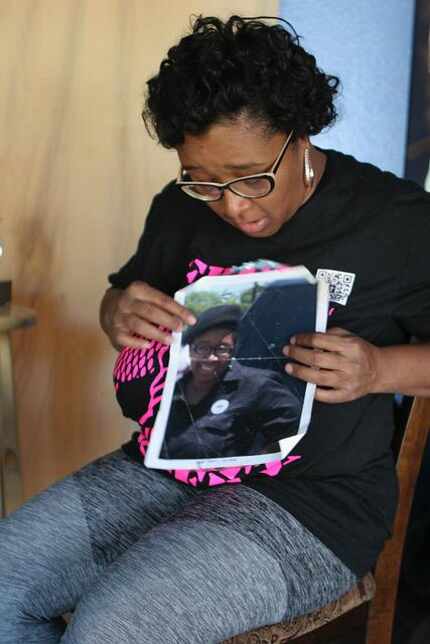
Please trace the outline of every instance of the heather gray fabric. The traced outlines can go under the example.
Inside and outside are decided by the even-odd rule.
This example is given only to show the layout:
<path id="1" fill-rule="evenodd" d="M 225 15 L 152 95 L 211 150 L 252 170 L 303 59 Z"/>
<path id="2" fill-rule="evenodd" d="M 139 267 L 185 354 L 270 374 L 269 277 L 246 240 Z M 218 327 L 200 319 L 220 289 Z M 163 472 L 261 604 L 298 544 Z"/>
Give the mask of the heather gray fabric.
<path id="1" fill-rule="evenodd" d="M 210 644 L 251 628 L 310 611 L 332 600 L 350 588 L 357 580 L 347 567 L 284 509 L 251 488 L 229 485 L 197 491 L 136 463 L 121 452 L 116 452 L 89 465 L 31 500 L 14 514 L 0 522 L 0 644 L 145 644 L 164 643 Z M 60 615 L 74 609 L 74 616 L 67 630 Z"/>

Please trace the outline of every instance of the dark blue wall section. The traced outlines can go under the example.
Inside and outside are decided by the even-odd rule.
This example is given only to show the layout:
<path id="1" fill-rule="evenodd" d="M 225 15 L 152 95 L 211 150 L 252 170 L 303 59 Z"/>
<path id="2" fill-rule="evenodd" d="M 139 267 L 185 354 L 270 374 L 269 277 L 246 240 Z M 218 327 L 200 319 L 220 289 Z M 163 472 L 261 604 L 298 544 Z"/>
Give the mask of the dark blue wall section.
<path id="1" fill-rule="evenodd" d="M 414 49 L 412 67 L 411 96 L 410 100 L 408 146 L 405 176 L 425 186 L 426 190 L 430 192 L 430 4 L 429 0 L 416 0 L 415 28 L 414 39 Z"/>
<path id="2" fill-rule="evenodd" d="M 321 69 L 340 77 L 342 82 L 341 96 L 337 100 L 339 115 L 337 124 L 312 140 L 321 147 L 333 148 L 352 154 L 360 160 L 371 162 L 400 176 L 404 174 L 408 116 L 415 0 L 326 0 L 318 2 L 314 0 L 282 0 L 280 4 L 280 15 L 292 23 L 299 35 L 303 36 L 301 44 L 315 56 Z"/>

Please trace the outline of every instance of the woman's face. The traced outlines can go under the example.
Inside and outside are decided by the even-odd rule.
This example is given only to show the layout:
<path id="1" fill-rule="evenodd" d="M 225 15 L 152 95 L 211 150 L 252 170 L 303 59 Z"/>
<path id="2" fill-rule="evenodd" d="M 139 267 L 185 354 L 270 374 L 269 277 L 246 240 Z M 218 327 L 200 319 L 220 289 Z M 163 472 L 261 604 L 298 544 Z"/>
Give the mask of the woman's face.
<path id="1" fill-rule="evenodd" d="M 285 133 L 270 134 L 258 123 L 244 117 L 233 122 L 213 125 L 205 134 L 195 136 L 187 135 L 183 144 L 177 147 L 177 151 L 182 168 L 196 181 L 212 181 L 221 183 L 243 176 L 260 173 L 270 170 L 287 137 Z M 307 190 L 304 185 L 303 176 L 303 156 L 307 141 L 302 138 L 290 143 L 276 174 L 276 186 L 269 195 L 258 199 L 247 199 L 236 195 L 226 189 L 221 200 L 206 204 L 221 218 L 250 237 L 268 237 L 278 232 L 284 223 L 291 218 L 307 197 Z"/>
<path id="2" fill-rule="evenodd" d="M 191 369 L 195 385 L 199 383 L 207 386 L 220 380 L 222 377 L 230 361 L 234 348 L 234 337 L 231 330 L 223 328 L 217 328 L 206 331 L 199 336 L 190 344 Z"/>

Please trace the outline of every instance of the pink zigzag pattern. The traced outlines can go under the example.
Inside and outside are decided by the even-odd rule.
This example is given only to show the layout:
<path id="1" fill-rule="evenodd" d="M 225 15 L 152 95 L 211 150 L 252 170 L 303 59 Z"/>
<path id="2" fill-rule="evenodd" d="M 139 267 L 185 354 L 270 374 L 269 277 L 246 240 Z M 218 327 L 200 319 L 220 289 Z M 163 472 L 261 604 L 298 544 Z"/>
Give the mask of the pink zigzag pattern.
<path id="1" fill-rule="evenodd" d="M 139 419 L 141 430 L 138 440 L 140 451 L 144 457 L 148 446 L 156 414 L 160 403 L 169 361 L 169 347 L 159 342 L 153 341 L 147 349 L 124 348 L 119 355 L 114 368 L 114 383 L 116 392 L 128 382 L 138 379 L 151 378 L 149 386 L 149 406 Z M 273 461 L 261 465 L 224 468 L 219 468 L 212 470 L 201 469 L 193 470 L 172 470 L 168 472 L 176 480 L 195 487 L 204 486 L 214 486 L 224 484 L 236 484 L 256 473 L 272 477 L 276 476 L 285 466 L 301 458 L 297 455 L 289 455 L 285 459 Z M 186 276 L 187 283 L 191 284 L 201 277 L 232 274 L 233 270 L 229 268 L 209 265 L 197 258 L 188 264 L 190 269 Z M 254 268 L 248 266 L 240 270 L 241 274 L 255 272 Z M 263 271 L 272 270 L 264 267 Z"/>

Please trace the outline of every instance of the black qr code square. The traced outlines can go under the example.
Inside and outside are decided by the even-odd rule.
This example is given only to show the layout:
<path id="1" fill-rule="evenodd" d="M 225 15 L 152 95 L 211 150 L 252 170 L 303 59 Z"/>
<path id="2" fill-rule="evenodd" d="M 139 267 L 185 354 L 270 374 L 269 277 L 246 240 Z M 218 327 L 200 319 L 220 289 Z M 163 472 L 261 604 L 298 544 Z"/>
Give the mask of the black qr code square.
<path id="1" fill-rule="evenodd" d="M 355 278 L 355 274 L 346 272 L 326 269 L 318 269 L 317 274 L 317 278 L 326 281 L 329 286 L 329 297 L 330 301 L 345 305 L 351 293 Z"/>

